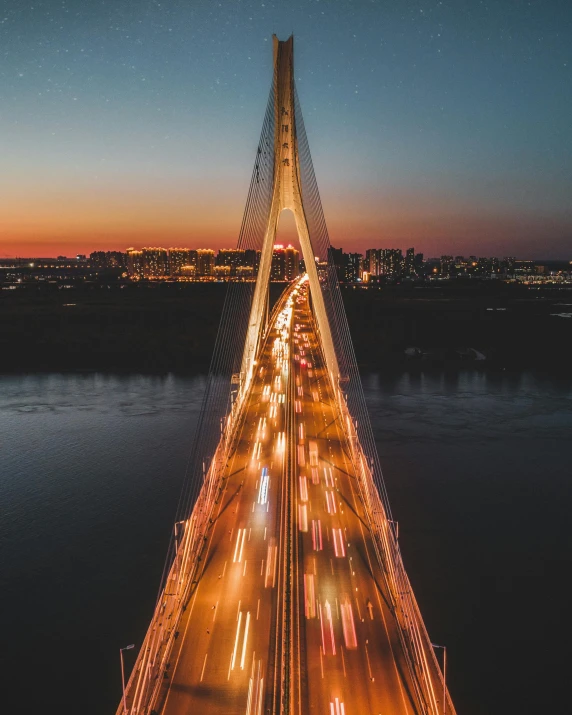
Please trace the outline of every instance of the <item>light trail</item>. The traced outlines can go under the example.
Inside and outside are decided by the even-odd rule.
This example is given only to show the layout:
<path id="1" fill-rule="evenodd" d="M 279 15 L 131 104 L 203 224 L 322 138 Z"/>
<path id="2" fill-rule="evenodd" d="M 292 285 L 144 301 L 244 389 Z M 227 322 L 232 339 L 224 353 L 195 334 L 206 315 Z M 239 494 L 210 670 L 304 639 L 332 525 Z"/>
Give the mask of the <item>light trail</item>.
<path id="1" fill-rule="evenodd" d="M 344 703 L 340 701 L 337 697 L 330 704 L 330 715 L 345 715 L 345 710 Z"/>
<path id="2" fill-rule="evenodd" d="M 250 621 L 250 612 L 247 612 L 245 627 L 243 644 L 241 658 L 240 666 L 241 670 L 244 670 L 246 651 L 247 646 L 249 629 Z"/>
<path id="3" fill-rule="evenodd" d="M 236 543 L 234 552 L 233 557 L 233 563 L 240 563 L 242 559 L 242 555 L 244 546 L 244 542 L 246 534 L 246 529 L 238 528 Z"/>
<path id="4" fill-rule="evenodd" d="M 242 620 L 242 612 L 240 612 L 239 615 L 236 630 L 235 641 L 230 663 L 229 675 L 230 677 L 230 670 L 233 670 L 235 666 L 237 652 L 240 633 L 240 629 Z"/>
<path id="5" fill-rule="evenodd" d="M 332 533 L 334 545 L 335 557 L 345 557 L 346 554 L 345 549 L 343 534 L 341 528 L 332 528 Z"/>
<path id="6" fill-rule="evenodd" d="M 344 603 L 341 604 L 341 618 L 345 644 L 348 649 L 357 649 L 357 638 L 353 613 L 352 606 L 347 598 Z"/>
<path id="7" fill-rule="evenodd" d="M 300 499 L 304 502 L 308 502 L 308 493 L 307 480 L 306 476 L 299 476 L 299 483 Z"/>
<path id="8" fill-rule="evenodd" d="M 312 542 L 314 551 L 321 551 L 323 548 L 322 536 L 321 521 L 319 520 L 312 520 Z"/>
<path id="9" fill-rule="evenodd" d="M 269 480 L 268 469 L 263 467 L 260 483 L 258 497 L 258 504 L 266 504 L 268 495 L 269 484 L 270 478 Z"/>

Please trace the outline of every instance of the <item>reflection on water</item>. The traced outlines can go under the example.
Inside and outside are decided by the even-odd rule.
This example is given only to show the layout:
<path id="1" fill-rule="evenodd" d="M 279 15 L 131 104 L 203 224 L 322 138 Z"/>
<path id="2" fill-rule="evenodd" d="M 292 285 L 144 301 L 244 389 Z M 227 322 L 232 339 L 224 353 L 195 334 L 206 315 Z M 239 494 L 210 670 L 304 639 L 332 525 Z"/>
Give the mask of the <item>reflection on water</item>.
<path id="1" fill-rule="evenodd" d="M 525 374 L 466 372 L 435 374 L 364 375 L 364 385 L 406 563 L 432 637 L 449 647 L 451 687 L 459 713 L 544 712 L 556 706 L 568 676 L 552 645 L 565 636 L 566 582 L 572 551 L 568 528 L 571 494 L 572 381 Z M 10 647 L 3 650 L 3 672 L 15 692 L 25 693 L 18 712 L 36 712 L 56 704 L 61 713 L 83 712 L 89 715 L 113 711 L 121 692 L 117 648 L 132 642 L 140 643 L 155 597 L 205 378 L 191 378 L 54 374 L 0 378 L 0 574 L 2 633 Z"/>

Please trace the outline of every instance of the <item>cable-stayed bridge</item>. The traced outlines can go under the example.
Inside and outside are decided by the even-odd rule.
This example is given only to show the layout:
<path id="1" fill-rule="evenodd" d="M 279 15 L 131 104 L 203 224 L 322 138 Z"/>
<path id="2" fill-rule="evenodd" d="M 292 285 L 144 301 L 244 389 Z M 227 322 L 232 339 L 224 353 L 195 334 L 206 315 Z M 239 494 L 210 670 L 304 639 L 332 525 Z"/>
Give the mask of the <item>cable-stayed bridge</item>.
<path id="1" fill-rule="evenodd" d="M 155 611 L 119 707 L 118 713 L 176 715 L 195 713 L 266 715 L 452 714 L 456 713 L 404 568 L 347 325 L 293 76 L 293 37 L 283 42 L 274 37 L 274 75 L 237 247 L 262 251 L 256 282 L 229 284 L 197 431 Z M 306 272 L 288 286 L 271 312 L 269 308 L 269 285 L 273 247 L 280 212 L 288 208 L 294 214 Z"/>

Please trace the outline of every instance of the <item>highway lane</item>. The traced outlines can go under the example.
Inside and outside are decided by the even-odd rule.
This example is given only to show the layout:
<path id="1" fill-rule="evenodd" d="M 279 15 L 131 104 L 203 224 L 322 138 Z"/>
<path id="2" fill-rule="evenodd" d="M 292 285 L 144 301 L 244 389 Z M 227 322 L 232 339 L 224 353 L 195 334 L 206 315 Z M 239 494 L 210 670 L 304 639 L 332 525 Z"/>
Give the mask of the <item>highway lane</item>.
<path id="1" fill-rule="evenodd" d="M 299 696 L 295 712 L 340 715 L 356 715 L 360 713 L 407 714 L 416 712 L 410 675 L 401 647 L 396 622 L 386 602 L 382 576 L 368 529 L 345 439 L 339 424 L 332 391 L 314 327 L 305 288 L 295 305 L 292 353 L 297 392 L 296 418 L 298 467 L 296 491 L 296 513 L 298 538 L 298 578 L 301 606 L 299 615 L 301 652 Z"/>
<path id="2" fill-rule="evenodd" d="M 163 715 L 186 715 L 193 712 L 258 715 L 274 712 L 280 698 L 283 614 L 287 571 L 285 563 L 287 524 L 293 529 L 292 660 L 292 713 L 319 713 L 325 715 L 408 715 L 420 712 L 415 696 L 415 686 L 404 652 L 359 492 L 346 437 L 342 429 L 308 301 L 308 283 L 290 287 L 279 301 L 276 318 L 259 355 L 251 389 L 246 399 L 238 439 L 225 469 L 223 489 L 208 536 L 202 566 L 178 627 L 178 636 L 164 675 L 164 685 L 156 710 Z M 289 498 L 292 504 L 291 522 L 286 513 Z M 435 689 L 439 687 L 439 674 L 432 674 Z"/>
<path id="3" fill-rule="evenodd" d="M 280 589 L 283 524 L 284 459 L 286 446 L 285 425 L 286 391 L 289 373 L 289 316 L 286 295 L 281 298 L 280 313 L 266 340 L 244 411 L 244 417 L 238 442 L 228 464 L 213 526 L 210 530 L 203 568 L 179 626 L 179 635 L 165 675 L 166 690 L 160 712 L 166 715 L 181 715 L 195 712 L 200 707 L 201 713 L 261 715 L 269 710 L 278 691 L 280 672 L 279 634 L 280 630 L 280 606 L 283 600 Z"/>

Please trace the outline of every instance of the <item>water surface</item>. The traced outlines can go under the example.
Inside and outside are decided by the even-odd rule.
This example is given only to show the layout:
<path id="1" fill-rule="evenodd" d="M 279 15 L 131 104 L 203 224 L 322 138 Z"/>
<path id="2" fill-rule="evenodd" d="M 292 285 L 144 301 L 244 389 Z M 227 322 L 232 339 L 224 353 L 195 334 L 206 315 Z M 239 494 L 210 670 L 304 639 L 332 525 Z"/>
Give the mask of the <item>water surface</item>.
<path id="1" fill-rule="evenodd" d="M 572 543 L 569 530 L 571 497 L 572 382 L 525 373 L 493 375 L 469 371 L 451 374 L 364 375 L 364 384 L 406 565 L 433 641 L 448 645 L 450 687 L 460 715 L 549 712 L 561 706 L 568 682 L 568 659 L 560 646 L 572 635 L 566 617 L 569 598 L 568 575 L 572 562 Z M 0 377 L 0 582 L 5 690 L 14 702 L 11 713 L 57 712 L 96 715 L 113 712 L 120 697 L 119 647 L 140 642 L 153 607 L 204 383 L 202 375 L 194 378 L 54 374 Z"/>

